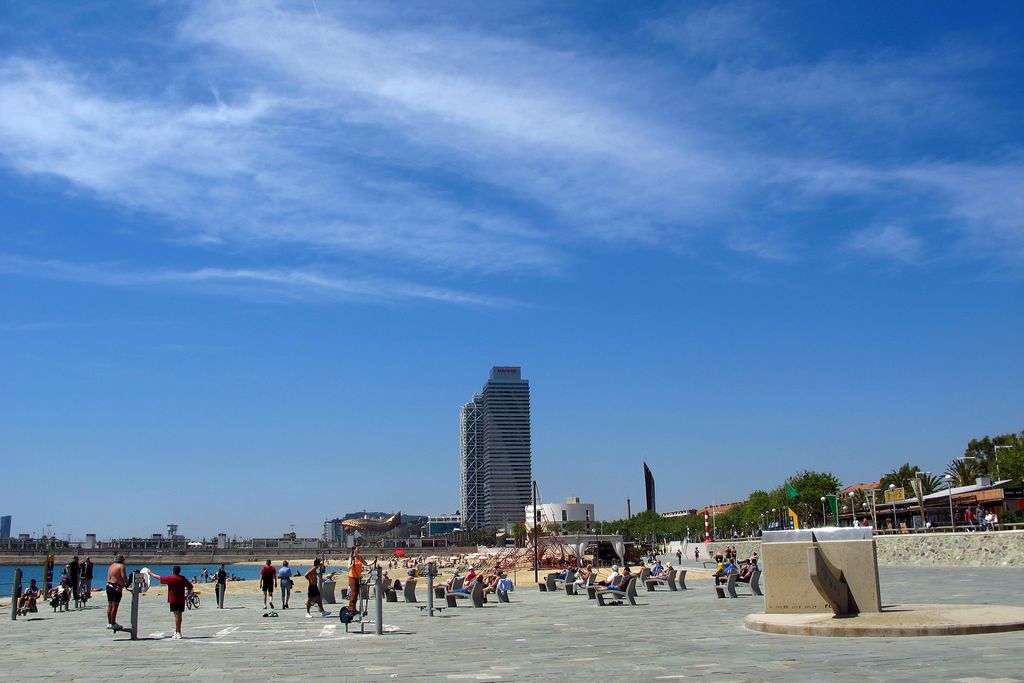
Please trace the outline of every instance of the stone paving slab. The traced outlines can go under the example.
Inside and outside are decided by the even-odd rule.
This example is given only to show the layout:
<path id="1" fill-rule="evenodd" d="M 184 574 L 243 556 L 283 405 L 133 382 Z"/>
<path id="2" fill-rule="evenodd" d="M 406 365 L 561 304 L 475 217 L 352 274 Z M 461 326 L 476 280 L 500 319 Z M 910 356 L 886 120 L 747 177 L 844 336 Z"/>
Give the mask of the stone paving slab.
<path id="1" fill-rule="evenodd" d="M 428 618 L 412 605 L 385 602 L 385 623 L 398 627 L 398 632 L 382 636 L 347 634 L 337 617 L 304 619 L 304 609 L 280 610 L 278 619 L 263 618 L 259 596 L 229 596 L 229 610 L 218 610 L 209 605 L 185 613 L 184 641 L 169 640 L 173 623 L 165 602 L 158 596 L 145 596 L 140 611 L 142 640 L 134 642 L 105 630 L 105 603 L 99 597 L 86 609 L 55 615 L 46 608 L 33 618 L 0 622 L 0 648 L 4 655 L 0 681 L 304 681 L 316 678 L 333 681 L 548 681 L 572 676 L 584 679 L 759 681 L 887 681 L 1024 679 L 1024 638 L 1018 633 L 918 638 L 844 639 L 763 634 L 743 628 L 744 617 L 763 608 L 762 598 L 717 599 L 709 581 L 695 580 L 688 592 L 640 591 L 638 606 L 601 607 L 584 596 L 542 593 L 525 583 L 512 596 L 513 603 L 446 609 L 440 617 Z M 881 568 L 883 603 L 942 602 L 1024 605 L 1024 576 L 1018 568 Z M 122 623 L 127 620 L 127 600 L 122 607 Z"/>

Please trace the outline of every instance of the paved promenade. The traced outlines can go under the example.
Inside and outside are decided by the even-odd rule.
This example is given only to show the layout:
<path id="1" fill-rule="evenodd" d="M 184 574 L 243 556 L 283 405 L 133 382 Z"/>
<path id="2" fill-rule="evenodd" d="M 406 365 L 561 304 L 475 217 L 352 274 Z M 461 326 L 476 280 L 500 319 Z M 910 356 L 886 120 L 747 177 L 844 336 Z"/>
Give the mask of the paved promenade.
<path id="1" fill-rule="evenodd" d="M 261 600 L 255 596 L 230 596 L 225 611 L 209 605 L 185 613 L 184 640 L 169 640 L 173 622 L 161 595 L 142 598 L 140 642 L 105 632 L 105 601 L 99 596 L 87 609 L 54 615 L 47 606 L 31 618 L 0 622 L 0 650 L 5 654 L 0 680 L 233 681 L 265 680 L 286 681 L 373 681 L 396 680 L 545 681 L 577 676 L 582 680 L 672 680 L 688 678 L 721 681 L 991 681 L 1024 679 L 1024 632 L 956 637 L 858 639 L 780 636 L 751 632 L 742 627 L 744 615 L 763 609 L 761 598 L 715 599 L 709 579 L 688 578 L 689 592 L 640 592 L 639 606 L 600 607 L 588 598 L 542 593 L 524 581 L 510 604 L 489 603 L 483 610 L 460 606 L 432 619 L 406 603 L 385 603 L 385 623 L 399 630 L 384 636 L 346 634 L 337 617 L 305 619 L 304 609 L 278 610 L 280 618 L 262 618 Z M 883 603 L 911 602 L 1000 603 L 1024 606 L 1024 574 L 1020 569 L 882 568 L 881 573 Z M 127 623 L 129 601 L 123 603 L 121 623 Z"/>

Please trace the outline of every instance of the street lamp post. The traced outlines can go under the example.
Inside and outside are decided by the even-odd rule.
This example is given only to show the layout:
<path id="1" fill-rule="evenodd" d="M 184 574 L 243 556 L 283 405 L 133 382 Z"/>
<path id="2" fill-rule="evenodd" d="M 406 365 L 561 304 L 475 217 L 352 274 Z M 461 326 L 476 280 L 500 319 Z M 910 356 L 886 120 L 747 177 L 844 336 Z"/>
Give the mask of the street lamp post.
<path id="1" fill-rule="evenodd" d="M 821 526 L 824 527 L 826 523 L 826 518 L 825 507 L 826 497 L 822 496 L 820 499 L 822 507 L 822 522 Z"/>
<path id="2" fill-rule="evenodd" d="M 856 516 L 855 491 L 849 491 L 848 494 L 849 501 L 849 505 L 851 512 L 851 526 L 856 526 Z"/>
<path id="3" fill-rule="evenodd" d="M 895 497 L 894 492 L 896 488 L 896 484 L 890 484 L 888 488 L 893 492 L 892 497 L 891 495 L 892 500 L 891 500 L 893 512 L 893 527 L 894 533 L 898 527 L 898 523 L 896 514 Z"/>
<path id="4" fill-rule="evenodd" d="M 943 477 L 947 484 L 949 507 L 949 511 L 952 531 L 955 532 L 955 521 L 953 509 L 953 501 L 952 497 L 953 479 L 952 475 L 948 474 Z"/>
<path id="5" fill-rule="evenodd" d="M 1004 449 L 1011 448 L 1014 446 L 1008 445 L 994 445 L 993 459 L 995 460 L 996 476 L 997 480 L 1002 479 L 999 471 L 998 454 L 999 449 Z"/>

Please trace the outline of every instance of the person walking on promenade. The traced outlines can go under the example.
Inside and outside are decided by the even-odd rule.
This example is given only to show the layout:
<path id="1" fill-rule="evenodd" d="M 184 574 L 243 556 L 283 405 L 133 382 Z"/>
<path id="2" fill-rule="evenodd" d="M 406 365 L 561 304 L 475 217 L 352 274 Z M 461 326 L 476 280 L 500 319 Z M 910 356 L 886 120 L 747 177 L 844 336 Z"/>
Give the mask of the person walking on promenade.
<path id="1" fill-rule="evenodd" d="M 91 561 L 91 557 L 87 556 L 81 566 L 81 576 L 82 588 L 86 594 L 82 598 L 86 600 L 91 597 L 93 575 L 94 569 L 93 562 Z"/>
<path id="2" fill-rule="evenodd" d="M 317 581 L 321 563 L 320 559 L 316 557 L 312 568 L 305 573 L 304 577 L 308 582 L 306 612 L 306 618 L 313 618 L 310 609 L 315 602 L 318 606 L 322 617 L 330 616 L 330 612 L 324 610 L 322 598 Z"/>
<path id="3" fill-rule="evenodd" d="M 203 582 L 205 583 L 209 583 L 209 573 L 208 569 L 204 567 L 204 568 L 202 572 Z"/>
<path id="4" fill-rule="evenodd" d="M 695 546 L 694 551 L 695 562 L 699 561 L 699 546 Z"/>
<path id="5" fill-rule="evenodd" d="M 273 595 L 277 580 L 277 572 L 273 566 L 272 561 L 268 559 L 265 566 L 261 571 L 260 579 L 261 583 L 261 588 L 263 595 L 264 609 L 267 609 L 267 604 L 269 599 L 270 610 L 274 610 L 273 599 Z"/>
<path id="6" fill-rule="evenodd" d="M 108 621 L 107 629 L 118 630 L 124 630 L 117 622 L 117 614 L 123 591 L 127 583 L 127 577 L 124 564 L 125 560 L 123 555 L 119 553 L 108 569 L 108 580 L 106 586 L 106 594 L 108 601 L 107 615 Z"/>
<path id="7" fill-rule="evenodd" d="M 172 576 L 160 576 L 150 570 L 150 576 L 161 583 L 168 586 L 167 594 L 170 612 L 174 615 L 175 629 L 171 639 L 181 639 L 182 616 L 185 610 L 185 602 L 186 590 L 193 590 L 193 584 L 187 579 L 180 575 L 181 567 L 176 565 L 172 569 Z"/>
<path id="8" fill-rule="evenodd" d="M 682 563 L 682 549 L 678 550 L 677 551 L 676 555 L 677 557 L 677 564 L 681 565 Z"/>
<path id="9" fill-rule="evenodd" d="M 222 608 L 225 594 L 228 575 L 225 569 L 225 564 L 222 563 L 214 575 L 214 579 L 216 583 L 215 588 L 216 601 L 218 608 Z"/>
<path id="10" fill-rule="evenodd" d="M 348 576 L 349 582 L 349 610 L 353 615 L 356 611 L 356 606 L 360 588 L 360 581 L 362 577 L 363 569 L 363 561 L 359 552 L 358 546 L 353 546 L 349 560 Z"/>
<path id="11" fill-rule="evenodd" d="M 283 566 L 277 572 L 278 582 L 280 586 L 282 602 L 282 609 L 288 609 L 290 596 L 292 585 L 292 571 L 287 560 L 283 560 Z"/>

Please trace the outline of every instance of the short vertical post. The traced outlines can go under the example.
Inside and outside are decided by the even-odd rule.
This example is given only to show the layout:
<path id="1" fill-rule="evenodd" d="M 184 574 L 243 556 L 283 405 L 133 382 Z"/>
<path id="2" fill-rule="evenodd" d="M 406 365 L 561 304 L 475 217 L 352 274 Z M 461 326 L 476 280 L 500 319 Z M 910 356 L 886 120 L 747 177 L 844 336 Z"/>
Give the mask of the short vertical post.
<path id="1" fill-rule="evenodd" d="M 11 621 L 17 620 L 17 616 L 21 591 L 22 571 L 19 567 L 14 572 L 12 583 Z"/>
<path id="2" fill-rule="evenodd" d="M 372 574 L 374 579 L 375 591 L 376 624 L 375 629 L 376 635 L 383 635 L 382 608 L 383 608 L 382 573 L 382 569 L 378 566 L 373 569 Z"/>
<path id="3" fill-rule="evenodd" d="M 140 572 L 137 571 L 132 573 L 132 586 L 131 617 L 131 627 L 130 632 L 131 640 L 138 640 L 139 603 L 145 581 Z"/>
<path id="4" fill-rule="evenodd" d="M 434 584 L 435 570 L 435 566 L 433 562 L 427 562 L 427 569 L 428 585 L 427 600 L 428 616 L 433 616 Z"/>

